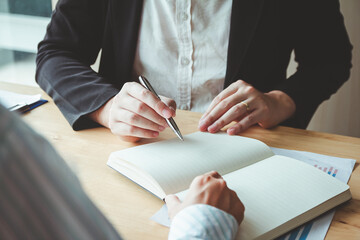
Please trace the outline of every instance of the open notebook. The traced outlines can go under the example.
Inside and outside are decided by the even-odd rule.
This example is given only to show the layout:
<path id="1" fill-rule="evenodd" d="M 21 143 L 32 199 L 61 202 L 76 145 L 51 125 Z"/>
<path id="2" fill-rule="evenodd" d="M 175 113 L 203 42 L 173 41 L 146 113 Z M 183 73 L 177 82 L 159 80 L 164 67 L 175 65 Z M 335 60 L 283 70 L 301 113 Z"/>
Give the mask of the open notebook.
<path id="1" fill-rule="evenodd" d="M 198 132 L 185 136 L 185 142 L 174 139 L 135 147 L 112 153 L 109 158 L 108 165 L 160 198 L 162 199 L 168 194 L 176 193 L 180 195 L 184 195 L 192 180 L 198 175 L 214 170 L 218 171 L 225 179 L 229 187 L 236 192 L 246 208 L 244 221 L 240 226 L 238 234 L 239 239 L 271 239 L 281 235 L 298 226 L 314 218 L 351 198 L 349 187 L 345 184 L 317 169 L 309 165 L 288 157 L 275 155 L 268 146 L 258 140 L 237 136 L 229 136 L 224 133 L 213 134 Z"/>

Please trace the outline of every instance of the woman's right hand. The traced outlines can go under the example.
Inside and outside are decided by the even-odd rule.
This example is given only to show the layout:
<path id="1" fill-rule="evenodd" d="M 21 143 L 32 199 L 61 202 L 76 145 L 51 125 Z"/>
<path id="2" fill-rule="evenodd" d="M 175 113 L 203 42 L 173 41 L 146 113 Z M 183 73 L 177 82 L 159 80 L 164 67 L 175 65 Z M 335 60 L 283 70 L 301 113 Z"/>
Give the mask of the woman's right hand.
<path id="1" fill-rule="evenodd" d="M 104 126 L 109 128 L 112 132 L 123 140 L 131 142 L 135 142 L 143 138 L 154 138 L 158 136 L 160 132 L 164 130 L 168 126 L 164 118 L 174 117 L 176 110 L 176 104 L 174 100 L 165 97 L 161 97 L 162 101 L 158 99 L 155 95 L 138 83 L 134 82 L 129 82 L 124 84 L 120 92 L 95 112 L 91 113 L 90 116 L 93 120 Z"/>

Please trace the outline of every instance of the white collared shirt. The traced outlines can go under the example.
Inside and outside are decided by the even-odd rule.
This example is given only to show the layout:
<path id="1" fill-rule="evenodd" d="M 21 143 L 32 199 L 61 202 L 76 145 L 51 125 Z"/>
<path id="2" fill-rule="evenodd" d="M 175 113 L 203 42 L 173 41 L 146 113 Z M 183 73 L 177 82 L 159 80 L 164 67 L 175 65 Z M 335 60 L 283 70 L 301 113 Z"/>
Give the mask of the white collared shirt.
<path id="1" fill-rule="evenodd" d="M 144 75 L 151 83 L 158 94 L 174 99 L 180 109 L 204 112 L 215 96 L 219 94 L 223 89 L 226 70 L 232 0 L 214 0 L 210 1 L 200 0 L 144 0 L 143 11 L 137 48 L 134 65 L 134 74 L 139 75 Z"/>

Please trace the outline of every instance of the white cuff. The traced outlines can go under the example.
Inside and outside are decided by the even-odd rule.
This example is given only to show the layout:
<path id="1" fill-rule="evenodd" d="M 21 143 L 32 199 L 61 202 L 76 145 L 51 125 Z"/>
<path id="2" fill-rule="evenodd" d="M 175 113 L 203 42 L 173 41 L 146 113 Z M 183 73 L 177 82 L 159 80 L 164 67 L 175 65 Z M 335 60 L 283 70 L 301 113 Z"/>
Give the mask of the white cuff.
<path id="1" fill-rule="evenodd" d="M 238 230 L 238 223 L 232 215 L 212 206 L 203 204 L 190 205 L 192 206 L 187 207 L 178 213 L 174 218 L 171 224 L 169 235 L 169 240 L 180 239 L 208 239 L 212 240 L 221 239 L 234 239 Z"/>

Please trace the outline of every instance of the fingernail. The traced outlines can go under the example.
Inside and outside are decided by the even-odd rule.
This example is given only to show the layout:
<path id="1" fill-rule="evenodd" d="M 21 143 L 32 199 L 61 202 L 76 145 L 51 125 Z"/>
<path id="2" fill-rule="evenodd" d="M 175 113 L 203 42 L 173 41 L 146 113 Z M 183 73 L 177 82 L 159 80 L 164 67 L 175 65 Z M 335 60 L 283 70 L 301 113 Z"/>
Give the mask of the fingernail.
<path id="1" fill-rule="evenodd" d="M 165 108 L 162 112 L 162 115 L 166 118 L 170 118 L 172 115 L 171 111 Z"/>
<path id="2" fill-rule="evenodd" d="M 205 125 L 206 123 L 205 119 L 203 119 L 199 121 L 199 126 Z"/>
<path id="3" fill-rule="evenodd" d="M 205 127 L 199 126 L 198 125 L 198 129 L 202 132 L 206 132 L 207 130 Z"/>
<path id="4" fill-rule="evenodd" d="M 229 128 L 227 131 L 228 134 L 230 135 L 234 135 L 235 133 L 235 129 L 233 128 Z"/>
<path id="5" fill-rule="evenodd" d="M 157 132 L 153 132 L 152 135 L 154 137 L 156 137 L 160 134 Z"/>
<path id="6" fill-rule="evenodd" d="M 169 107 L 172 112 L 173 112 L 175 118 L 176 111 L 173 107 Z"/>
<path id="7" fill-rule="evenodd" d="M 160 126 L 158 127 L 159 131 L 162 131 L 166 128 L 164 126 Z"/>
<path id="8" fill-rule="evenodd" d="M 215 132 L 219 129 L 216 128 L 218 128 L 216 124 L 211 125 L 209 128 L 208 126 L 208 131 L 211 132 Z"/>
<path id="9" fill-rule="evenodd" d="M 208 131 L 209 127 L 209 123 L 206 121 L 202 121 L 199 126 L 200 129 L 203 129 L 203 131 Z"/>

